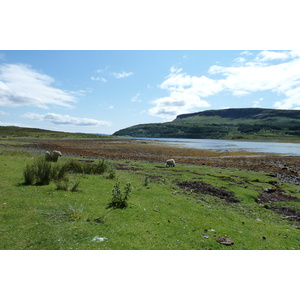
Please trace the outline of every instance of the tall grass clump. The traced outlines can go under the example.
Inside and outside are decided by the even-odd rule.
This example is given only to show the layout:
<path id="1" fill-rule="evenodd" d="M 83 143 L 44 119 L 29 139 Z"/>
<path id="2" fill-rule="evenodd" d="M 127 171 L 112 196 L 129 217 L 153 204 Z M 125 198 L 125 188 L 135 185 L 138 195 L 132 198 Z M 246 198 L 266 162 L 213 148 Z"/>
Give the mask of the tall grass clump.
<path id="1" fill-rule="evenodd" d="M 100 175 L 106 172 L 108 172 L 107 178 L 113 179 L 116 175 L 116 173 L 112 166 L 109 165 L 104 159 L 100 160 L 98 164 L 90 163 L 83 162 L 74 160 L 70 160 L 64 163 L 54 163 L 48 162 L 44 157 L 40 157 L 35 159 L 32 164 L 27 164 L 23 172 L 25 185 L 48 185 L 51 180 L 57 181 L 57 185 L 58 189 L 62 189 L 68 190 L 69 188 L 68 180 L 65 176 L 69 173 L 80 174 L 98 174 Z M 77 191 L 79 183 L 70 188 L 73 191 Z"/>
<path id="2" fill-rule="evenodd" d="M 108 172 L 109 166 L 105 159 L 103 159 L 100 161 L 99 162 L 95 169 L 95 174 L 102 174 L 106 172 L 107 170 Z"/>
<path id="3" fill-rule="evenodd" d="M 36 181 L 36 175 L 34 165 L 28 165 L 30 164 L 26 165 L 25 169 L 23 173 L 24 177 L 24 184 L 27 185 L 34 185 Z"/>
<path id="4" fill-rule="evenodd" d="M 82 162 L 74 160 L 70 160 L 65 163 L 64 167 L 66 170 L 67 171 L 73 173 L 85 173 L 84 166 L 84 164 Z"/>
<path id="5" fill-rule="evenodd" d="M 43 158 L 39 158 L 34 161 L 32 165 L 27 165 L 23 173 L 24 177 L 24 184 L 27 185 L 48 185 L 53 177 L 53 172 L 51 164 L 48 162 Z"/>
<path id="6" fill-rule="evenodd" d="M 72 183 L 72 181 L 67 177 L 64 178 L 56 181 L 55 180 L 56 189 L 59 190 L 75 192 L 77 192 L 79 191 L 78 186 L 80 185 L 80 181 L 78 180 Z"/>
<path id="7" fill-rule="evenodd" d="M 131 183 L 126 183 L 125 187 L 124 188 L 124 192 L 123 194 L 120 188 L 120 182 L 117 182 L 112 190 L 112 197 L 111 201 L 108 205 L 108 207 L 121 208 L 125 208 L 128 206 L 128 202 L 127 201 L 132 190 L 132 188 Z"/>
<path id="8" fill-rule="evenodd" d="M 107 163 L 105 159 L 103 159 L 98 162 L 98 164 L 83 162 L 82 161 L 70 160 L 69 161 L 65 163 L 65 167 L 68 172 L 86 174 L 98 174 L 100 175 L 110 170 L 111 166 Z"/>
<path id="9" fill-rule="evenodd" d="M 109 167 L 108 171 L 108 175 L 105 177 L 108 179 L 112 179 L 116 178 L 116 170 L 114 168 L 110 167 Z"/>

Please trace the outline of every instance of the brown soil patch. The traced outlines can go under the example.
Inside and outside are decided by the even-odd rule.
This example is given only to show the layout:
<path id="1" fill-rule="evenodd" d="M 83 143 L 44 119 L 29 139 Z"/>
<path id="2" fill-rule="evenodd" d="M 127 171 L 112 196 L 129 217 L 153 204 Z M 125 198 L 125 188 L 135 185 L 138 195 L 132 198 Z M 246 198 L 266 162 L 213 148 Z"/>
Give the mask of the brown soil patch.
<path id="1" fill-rule="evenodd" d="M 269 209 L 283 216 L 282 219 L 286 219 L 290 221 L 293 221 L 300 222 L 300 212 L 292 208 L 283 206 L 279 206 L 273 203 L 280 202 L 300 202 L 300 199 L 294 196 L 288 194 L 283 191 L 284 190 L 273 188 L 275 189 L 268 189 L 260 194 L 257 199 L 257 202 L 260 204 L 265 203 L 269 203 L 264 205 L 264 208 Z"/>
<path id="2" fill-rule="evenodd" d="M 279 189 L 268 189 L 268 191 L 265 191 L 260 194 L 257 199 L 258 204 L 265 203 L 284 202 L 300 202 L 300 199 L 296 197 L 286 193 L 283 190 Z"/>
<path id="3" fill-rule="evenodd" d="M 280 207 L 276 205 L 268 206 L 270 205 L 267 205 L 263 206 L 267 209 L 270 209 L 281 215 L 283 215 L 282 219 L 287 219 L 285 220 L 300 222 L 300 213 L 293 209 L 288 207 Z"/>
<path id="4" fill-rule="evenodd" d="M 214 196 L 227 201 L 228 202 L 235 203 L 240 202 L 240 200 L 236 198 L 232 192 L 227 191 L 222 188 L 215 187 L 209 184 L 199 181 L 193 181 L 195 182 L 190 181 L 186 181 L 184 182 L 179 182 L 178 185 L 179 187 L 192 193 L 208 194 L 209 195 Z"/>

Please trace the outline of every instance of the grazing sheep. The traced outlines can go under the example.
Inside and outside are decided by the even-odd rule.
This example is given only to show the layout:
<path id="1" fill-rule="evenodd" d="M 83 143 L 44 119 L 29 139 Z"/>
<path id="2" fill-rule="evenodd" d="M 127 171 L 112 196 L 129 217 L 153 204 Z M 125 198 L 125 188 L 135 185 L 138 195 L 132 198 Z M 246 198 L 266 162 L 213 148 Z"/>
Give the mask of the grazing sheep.
<path id="1" fill-rule="evenodd" d="M 57 162 L 58 161 L 58 157 L 63 155 L 61 153 L 60 151 L 56 151 L 56 150 L 52 152 L 52 160 L 53 162 Z"/>
<path id="2" fill-rule="evenodd" d="M 175 160 L 173 159 L 168 159 L 166 162 L 166 167 L 175 167 Z"/>
<path id="3" fill-rule="evenodd" d="M 60 153 L 62 152 L 54 150 L 51 154 L 49 151 L 46 151 L 45 156 L 46 161 L 55 162 L 59 161 L 58 160 L 58 157 L 63 155 Z"/>
<path id="4" fill-rule="evenodd" d="M 52 161 L 51 153 L 48 151 L 46 151 L 45 156 L 45 160 L 48 161 Z"/>

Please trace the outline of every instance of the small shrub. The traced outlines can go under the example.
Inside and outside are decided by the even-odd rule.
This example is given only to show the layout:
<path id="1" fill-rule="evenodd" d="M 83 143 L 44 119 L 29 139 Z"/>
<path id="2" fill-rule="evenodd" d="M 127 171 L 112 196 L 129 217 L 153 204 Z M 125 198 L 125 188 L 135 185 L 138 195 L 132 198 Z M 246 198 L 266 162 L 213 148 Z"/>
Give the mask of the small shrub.
<path id="1" fill-rule="evenodd" d="M 52 179 L 55 180 L 63 180 L 66 176 L 67 171 L 67 167 L 64 163 L 64 165 L 60 165 L 56 164 L 57 165 L 52 165 Z"/>
<path id="2" fill-rule="evenodd" d="M 112 179 L 116 178 L 116 170 L 110 167 L 108 170 L 108 174 L 106 178 L 108 179 Z"/>
<path id="3" fill-rule="evenodd" d="M 150 177 L 146 176 L 144 182 L 144 186 L 148 186 L 149 184 L 149 178 Z"/>
<path id="4" fill-rule="evenodd" d="M 32 165 L 27 165 L 23 173 L 24 177 L 24 184 L 29 185 L 47 185 L 49 184 L 51 180 L 53 175 L 52 172 L 52 168 L 50 163 L 48 162 L 43 158 L 39 158 L 34 161 Z"/>
<path id="5" fill-rule="evenodd" d="M 86 174 L 102 174 L 106 172 L 111 168 L 105 159 L 101 159 L 98 164 L 96 164 L 84 162 L 73 160 L 68 161 L 65 165 L 65 167 L 68 172 Z"/>
<path id="6" fill-rule="evenodd" d="M 132 188 L 131 183 L 127 182 L 129 183 L 126 183 L 126 185 L 124 189 L 124 195 L 125 193 L 124 197 L 124 200 L 127 201 L 132 190 Z"/>
<path id="7" fill-rule="evenodd" d="M 108 206 L 108 207 L 121 208 L 126 208 L 128 205 L 127 201 L 132 190 L 132 188 L 131 183 L 126 183 L 126 185 L 124 189 L 124 196 L 120 188 L 120 184 L 121 183 L 117 182 L 112 190 L 112 199 Z"/>
<path id="8" fill-rule="evenodd" d="M 56 186 L 56 189 L 59 190 L 67 191 L 69 187 L 69 179 L 67 178 L 63 178 L 65 179 L 58 180 L 55 182 Z"/>
<path id="9" fill-rule="evenodd" d="M 81 162 L 74 160 L 69 160 L 69 161 L 65 163 L 64 168 L 65 166 L 66 171 L 74 173 L 85 173 L 84 170 L 83 164 Z"/>
<path id="10" fill-rule="evenodd" d="M 44 159 L 40 158 L 42 159 L 38 159 L 35 165 L 36 171 L 36 184 L 39 185 L 48 185 L 50 182 L 52 178 L 52 169 L 51 164 Z"/>
<path id="11" fill-rule="evenodd" d="M 35 170 L 33 165 L 26 165 L 25 169 L 23 173 L 24 177 L 24 184 L 27 185 L 34 185 L 36 181 L 36 177 Z"/>
<path id="12" fill-rule="evenodd" d="M 66 179 L 66 173 L 95 174 L 103 174 L 104 172 L 108 172 L 107 178 L 112 179 L 116 177 L 116 172 L 104 159 L 100 160 L 98 164 L 88 163 L 78 161 L 74 160 L 70 160 L 61 165 L 57 163 L 53 164 L 47 161 L 44 156 L 35 160 L 31 165 L 29 164 L 26 166 L 23 172 L 24 180 L 24 185 L 48 185 L 52 179 L 53 180 L 57 181 L 56 185 L 58 190 L 68 190 L 68 179 Z M 78 189 L 79 182 L 76 182 L 71 189 L 71 191 L 77 191 Z"/>
<path id="13" fill-rule="evenodd" d="M 99 162 L 95 169 L 95 174 L 102 174 L 106 172 L 109 168 L 109 166 L 106 161 L 107 160 L 103 159 L 100 161 Z"/>

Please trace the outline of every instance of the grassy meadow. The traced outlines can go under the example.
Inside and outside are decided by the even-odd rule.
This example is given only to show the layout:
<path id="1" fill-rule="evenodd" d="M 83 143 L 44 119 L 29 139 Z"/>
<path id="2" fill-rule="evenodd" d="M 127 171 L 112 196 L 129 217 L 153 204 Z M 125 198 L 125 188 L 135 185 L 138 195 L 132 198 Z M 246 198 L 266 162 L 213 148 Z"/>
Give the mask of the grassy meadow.
<path id="1" fill-rule="evenodd" d="M 300 231 L 297 223 L 282 218 L 280 214 L 264 207 L 256 202 L 258 195 L 265 189 L 271 187 L 274 180 L 269 174 L 261 172 L 252 172 L 240 169 L 177 164 L 175 168 L 167 168 L 161 163 L 139 161 L 111 160 L 106 161 L 110 171 L 102 174 L 88 174 L 88 172 L 68 172 L 64 187 L 56 179 L 45 185 L 24 185 L 24 171 L 27 165 L 31 165 L 38 157 L 39 153 L 5 147 L 0 150 L 0 192 L 0 250 L 68 249 L 131 250 L 153 249 L 162 250 L 178 249 L 183 250 L 241 250 L 276 249 L 285 250 L 300 249 Z M 237 201 L 227 201 L 210 193 L 198 193 L 192 186 L 192 182 L 201 182 L 232 194 Z M 110 205 L 116 185 L 120 187 L 120 192 L 124 195 L 124 189 L 129 182 L 132 190 L 128 195 L 126 208 L 117 208 Z M 299 186 L 281 182 L 280 188 L 292 195 L 300 197 Z M 62 156 L 57 163 L 49 163 L 54 167 L 72 161 L 82 161 L 83 157 L 74 157 Z M 234 241 L 234 245 L 223 245 L 216 241 L 217 237 L 228 237 Z M 288 205 L 296 211 L 300 210 L 299 202 L 280 203 L 276 205 Z M 99 159 L 92 162 L 82 162 L 86 164 L 99 164 Z"/>

